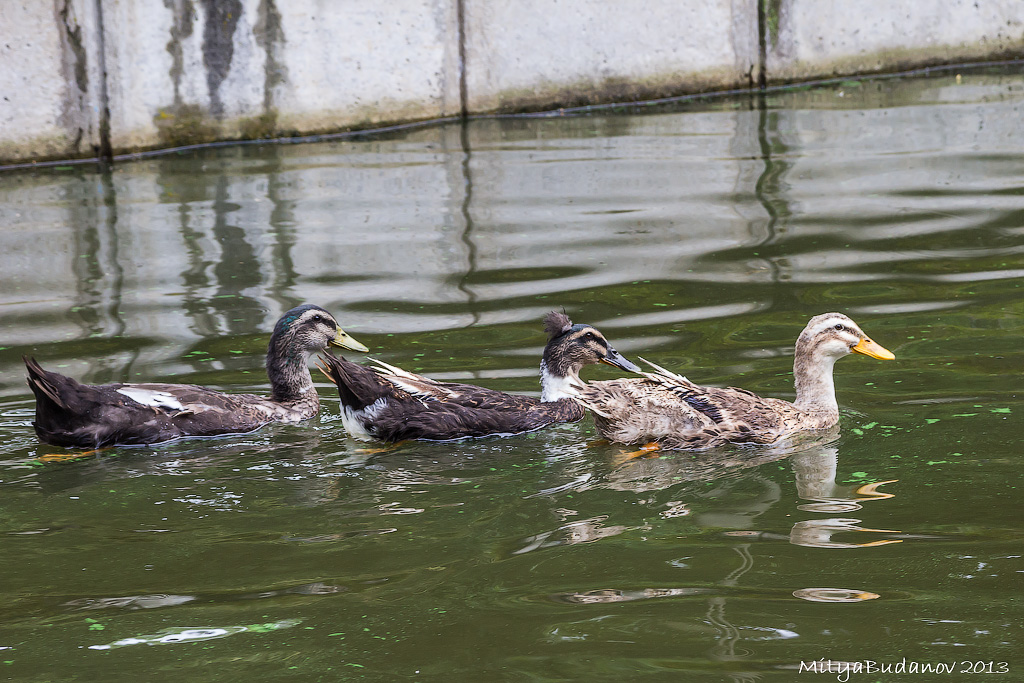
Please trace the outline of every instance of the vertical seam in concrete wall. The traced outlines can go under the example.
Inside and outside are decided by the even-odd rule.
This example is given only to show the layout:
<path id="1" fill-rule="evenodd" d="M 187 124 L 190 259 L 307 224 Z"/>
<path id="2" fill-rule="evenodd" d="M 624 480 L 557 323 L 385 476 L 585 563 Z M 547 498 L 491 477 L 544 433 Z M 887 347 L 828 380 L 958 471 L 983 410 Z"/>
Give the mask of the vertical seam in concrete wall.
<path id="1" fill-rule="evenodd" d="M 767 31 L 766 0 L 757 0 L 757 7 L 758 45 L 758 88 L 764 90 L 766 87 L 767 73 L 766 75 L 767 41 L 768 40 Z"/>
<path id="2" fill-rule="evenodd" d="M 95 10 L 97 30 L 97 40 L 98 66 L 100 74 L 99 83 L 99 102 L 100 106 L 99 117 L 99 158 L 105 162 L 111 162 L 113 158 L 111 138 L 110 115 L 108 87 L 108 74 L 106 64 L 105 30 L 102 0 L 95 0 Z"/>
<path id="3" fill-rule="evenodd" d="M 465 0 L 456 0 L 458 55 L 458 73 L 459 85 L 460 117 L 465 119 L 468 114 L 466 67 L 466 45 L 465 22 Z"/>

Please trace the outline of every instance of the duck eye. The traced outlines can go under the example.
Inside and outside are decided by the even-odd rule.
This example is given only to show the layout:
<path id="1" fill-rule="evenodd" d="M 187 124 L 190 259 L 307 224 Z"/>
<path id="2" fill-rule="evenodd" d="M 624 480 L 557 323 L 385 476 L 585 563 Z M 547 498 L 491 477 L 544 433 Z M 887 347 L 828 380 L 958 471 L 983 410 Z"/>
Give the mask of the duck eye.
<path id="1" fill-rule="evenodd" d="M 844 326 L 841 324 L 837 324 L 833 327 L 837 330 L 842 330 Z"/>
<path id="2" fill-rule="evenodd" d="M 312 321 L 315 322 L 320 323 L 318 322 L 323 322 L 323 317 L 319 314 L 317 314 L 313 316 Z"/>

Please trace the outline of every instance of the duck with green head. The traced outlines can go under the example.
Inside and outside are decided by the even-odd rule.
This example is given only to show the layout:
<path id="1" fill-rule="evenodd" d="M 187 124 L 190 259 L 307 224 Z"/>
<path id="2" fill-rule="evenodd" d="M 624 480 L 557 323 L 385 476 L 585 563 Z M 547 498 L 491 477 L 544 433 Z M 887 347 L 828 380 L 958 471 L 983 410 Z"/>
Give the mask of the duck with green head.
<path id="1" fill-rule="evenodd" d="M 270 422 L 297 422 L 315 416 L 319 409 L 319 399 L 307 366 L 310 356 L 332 345 L 363 352 L 369 350 L 343 331 L 331 314 L 319 306 L 305 304 L 289 310 L 277 321 L 269 343 L 266 367 L 271 386 L 271 396 L 265 397 L 249 394 L 230 394 L 194 385 L 154 383 L 116 383 L 101 385 L 87 385 L 65 376 L 44 370 L 34 359 L 25 358 L 29 385 L 36 397 L 35 430 L 39 439 L 48 444 L 72 448 L 92 449 L 119 444 L 130 445 L 160 443 L 180 438 L 250 432 Z"/>

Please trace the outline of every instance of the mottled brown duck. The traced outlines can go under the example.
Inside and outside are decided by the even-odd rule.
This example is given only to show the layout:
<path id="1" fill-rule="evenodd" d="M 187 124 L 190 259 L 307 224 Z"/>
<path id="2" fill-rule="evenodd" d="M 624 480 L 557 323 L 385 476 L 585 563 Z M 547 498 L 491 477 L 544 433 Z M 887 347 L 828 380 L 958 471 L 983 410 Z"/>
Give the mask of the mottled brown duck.
<path id="1" fill-rule="evenodd" d="M 794 361 L 796 400 L 792 402 L 759 396 L 743 389 L 700 386 L 681 376 L 647 361 L 656 371 L 641 373 L 644 377 L 592 382 L 583 387 L 576 396 L 579 403 L 593 411 L 598 432 L 609 441 L 627 444 L 646 444 L 644 449 L 704 449 L 727 443 L 770 444 L 805 431 L 826 429 L 838 424 L 839 414 L 833 378 L 833 367 L 836 360 L 851 353 L 857 353 L 880 359 L 894 359 L 893 354 L 870 339 L 852 319 L 840 313 L 827 313 L 811 319 L 797 340 Z"/>
<path id="2" fill-rule="evenodd" d="M 604 363 L 632 372 L 641 370 L 616 351 L 600 331 L 588 324 L 574 324 L 564 313 L 552 312 L 545 317 L 544 323 L 549 339 L 544 350 L 540 367 L 542 391 L 540 399 L 508 393 L 468 384 L 439 382 L 378 361 L 375 370 L 332 356 L 325 357 L 321 369 L 339 389 L 342 423 L 353 438 L 394 442 L 411 439 L 444 440 L 532 431 L 553 423 L 575 421 L 584 418 L 585 410 L 571 398 L 582 385 L 578 372 L 586 365 Z"/>
<path id="3" fill-rule="evenodd" d="M 307 364 L 310 356 L 327 348 L 329 344 L 364 352 L 368 349 L 344 332 L 330 313 L 317 306 L 307 304 L 288 310 L 277 323 L 269 342 L 266 367 L 271 386 L 271 396 L 265 397 L 249 394 L 230 394 L 199 386 L 156 383 L 116 383 L 101 385 L 87 385 L 65 376 L 44 370 L 34 359 L 25 358 L 29 384 L 36 398 L 35 431 L 42 442 L 64 447 L 90 449 L 120 444 L 133 445 L 160 443 L 180 438 L 250 432 L 270 422 L 297 422 L 315 416 L 319 409 L 319 401 Z"/>

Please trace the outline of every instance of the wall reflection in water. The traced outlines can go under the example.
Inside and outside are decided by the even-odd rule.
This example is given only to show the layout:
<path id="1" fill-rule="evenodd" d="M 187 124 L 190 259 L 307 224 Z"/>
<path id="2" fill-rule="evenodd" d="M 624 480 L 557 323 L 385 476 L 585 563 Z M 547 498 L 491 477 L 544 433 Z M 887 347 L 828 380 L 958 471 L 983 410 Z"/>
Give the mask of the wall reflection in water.
<path id="1" fill-rule="evenodd" d="M 940 80 L 912 84 L 899 91 L 903 104 L 948 99 L 949 106 L 931 106 L 932 125 L 917 126 L 917 106 L 856 110 L 815 108 L 823 93 L 793 93 L 786 109 L 732 109 L 542 120 L 486 120 L 393 134 L 379 139 L 291 146 L 256 146 L 197 151 L 126 164 L 96 174 L 84 169 L 0 176 L 0 322 L 7 350 L 0 355 L 0 393 L 24 394 L 15 372 L 21 353 L 41 350 L 92 382 L 130 376 L 195 372 L 197 365 L 179 360 L 202 340 L 235 335 L 250 336 L 253 349 L 282 311 L 303 300 L 331 307 L 356 332 L 402 335 L 493 325 L 535 330 L 542 312 L 554 306 L 585 307 L 589 322 L 604 325 L 629 351 L 666 345 L 684 322 L 755 315 L 775 309 L 817 310 L 818 289 L 888 277 L 895 263 L 911 266 L 941 236 L 941 256 L 954 259 L 976 254 L 984 232 L 1002 256 L 1019 253 L 1001 232 L 1021 206 L 1011 194 L 983 210 L 968 192 L 922 193 L 947 178 L 978 174 L 1008 185 L 1016 179 L 1007 159 L 957 156 L 956 150 L 998 150 L 1015 129 L 1013 82 L 990 76 L 984 85 L 985 108 L 956 106 L 959 94 Z M 887 310 L 893 312 L 963 306 L 908 288 Z M 509 331 L 490 350 L 515 358 L 536 353 L 540 338 Z M 876 292 L 864 298 L 844 293 L 848 311 L 881 303 Z M 642 282 L 675 284 L 654 294 L 636 288 Z M 202 369 L 241 368 L 219 356 Z M 848 148 L 852 156 L 838 164 L 825 151 Z M 940 282 L 945 274 L 921 272 L 916 280 Z"/>

